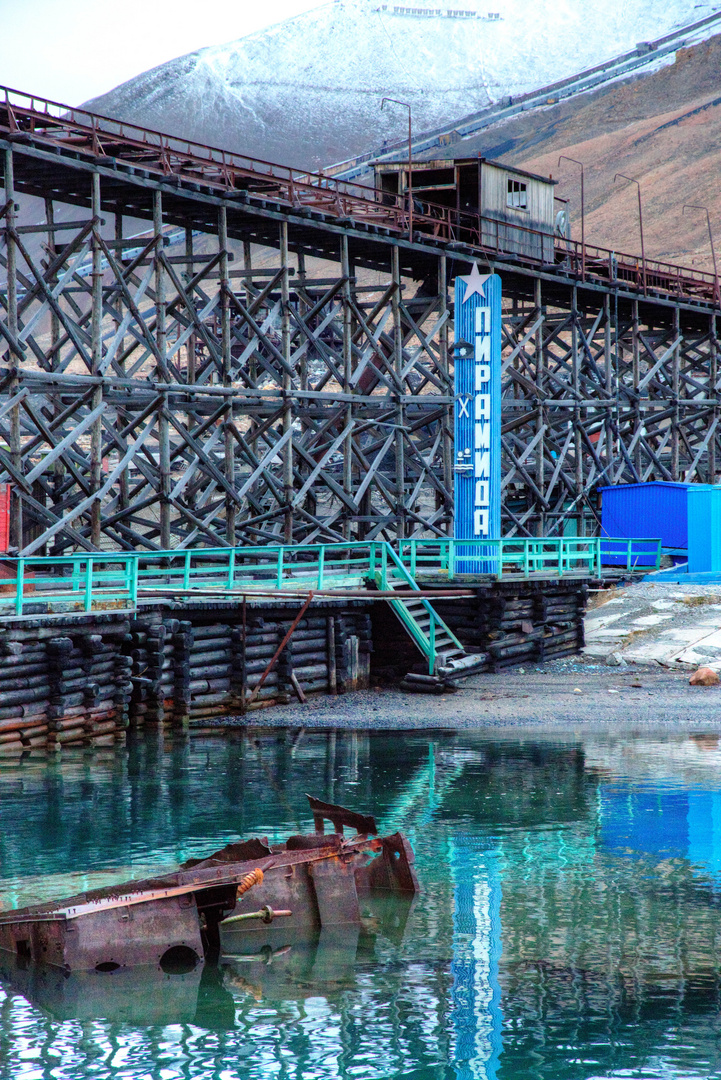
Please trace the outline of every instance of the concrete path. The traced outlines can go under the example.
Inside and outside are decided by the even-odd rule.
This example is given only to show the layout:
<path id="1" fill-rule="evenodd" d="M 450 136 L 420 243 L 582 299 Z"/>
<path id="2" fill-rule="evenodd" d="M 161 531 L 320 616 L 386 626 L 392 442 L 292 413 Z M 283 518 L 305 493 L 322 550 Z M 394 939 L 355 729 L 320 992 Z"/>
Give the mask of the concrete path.
<path id="1" fill-rule="evenodd" d="M 620 656 L 624 661 L 639 664 L 657 664 L 682 670 L 705 665 L 721 671 L 721 585 L 665 584 L 642 582 L 623 589 L 595 593 L 585 621 L 586 639 L 585 655 L 598 661 Z"/>

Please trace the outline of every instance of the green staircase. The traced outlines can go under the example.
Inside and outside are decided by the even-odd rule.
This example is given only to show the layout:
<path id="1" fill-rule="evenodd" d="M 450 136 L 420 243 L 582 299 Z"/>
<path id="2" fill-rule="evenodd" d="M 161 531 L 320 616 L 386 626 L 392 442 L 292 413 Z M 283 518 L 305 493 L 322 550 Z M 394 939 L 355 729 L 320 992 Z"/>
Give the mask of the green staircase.
<path id="1" fill-rule="evenodd" d="M 384 544 L 381 550 L 381 565 L 374 573 L 374 581 L 379 590 L 386 592 L 403 591 L 406 595 L 388 599 L 389 605 L 422 654 L 427 658 L 429 674 L 445 680 L 463 677 L 482 667 L 487 658 L 476 654 L 467 654 L 460 642 L 425 597 L 407 596 L 408 588 L 420 592 L 418 584 L 390 545 Z"/>

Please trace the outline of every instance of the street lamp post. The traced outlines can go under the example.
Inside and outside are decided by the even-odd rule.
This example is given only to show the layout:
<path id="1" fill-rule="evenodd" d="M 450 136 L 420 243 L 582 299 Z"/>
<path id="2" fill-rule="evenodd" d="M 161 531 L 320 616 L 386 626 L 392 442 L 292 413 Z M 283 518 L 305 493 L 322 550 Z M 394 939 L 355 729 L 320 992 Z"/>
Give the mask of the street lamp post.
<path id="1" fill-rule="evenodd" d="M 709 213 L 708 208 L 704 206 L 692 204 L 688 204 L 683 206 L 683 213 L 687 209 L 692 209 L 703 210 L 706 215 L 709 238 L 714 270 L 714 299 L 717 304 L 721 304 L 721 297 L 719 287 L 719 282 L 717 268 L 717 264 Z"/>
<path id="2" fill-rule="evenodd" d="M 617 178 L 621 178 L 637 185 L 639 218 L 642 262 L 642 269 L 643 291 L 645 296 L 647 291 L 646 282 L 646 266 L 644 242 L 641 193 L 640 183 L 636 180 L 625 175 L 616 173 L 614 177 L 614 183 Z"/>
<path id="3" fill-rule="evenodd" d="M 586 249 L 585 251 L 585 210 L 584 187 L 584 166 L 582 162 L 565 155 L 561 155 L 558 160 L 558 166 L 564 160 L 575 163 L 580 166 L 581 174 L 581 230 L 582 260 L 582 281 L 585 281 Z"/>
<path id="4" fill-rule="evenodd" d="M 387 102 L 392 102 L 408 109 L 408 192 L 409 214 L 409 238 L 412 244 L 413 238 L 413 206 L 412 183 L 412 117 L 411 106 L 409 103 L 389 97 L 383 97 L 381 104 L 382 110 Z"/>

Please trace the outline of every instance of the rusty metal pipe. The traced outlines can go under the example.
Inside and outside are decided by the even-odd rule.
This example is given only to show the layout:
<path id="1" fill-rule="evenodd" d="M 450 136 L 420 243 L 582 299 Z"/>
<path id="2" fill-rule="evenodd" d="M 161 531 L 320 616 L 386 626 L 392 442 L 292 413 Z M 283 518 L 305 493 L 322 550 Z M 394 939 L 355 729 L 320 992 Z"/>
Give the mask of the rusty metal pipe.
<path id="1" fill-rule="evenodd" d="M 644 239 L 642 212 L 641 189 L 640 183 L 636 180 L 625 175 L 616 173 L 614 177 L 614 183 L 617 178 L 621 178 L 637 185 L 640 235 L 642 266 L 642 284 L 644 296 L 647 294 L 646 267 Z"/>
<path id="2" fill-rule="evenodd" d="M 307 598 L 292 623 L 290 627 L 277 649 L 251 694 L 247 704 L 249 705 L 253 703 L 257 697 L 266 679 L 285 647 L 312 601 L 314 593 L 309 591 Z"/>
<path id="3" fill-rule="evenodd" d="M 715 250 L 708 207 L 704 206 L 692 204 L 685 204 L 682 213 L 687 209 L 692 209 L 703 210 L 706 215 L 708 231 L 714 269 L 715 290 L 715 299 L 717 304 L 721 302 L 721 295 L 719 289 L 719 283 Z"/>
<path id="4" fill-rule="evenodd" d="M 219 925 L 224 927 L 229 924 L 258 919 L 269 925 L 276 917 L 288 917 L 293 915 L 292 911 L 287 909 L 274 910 L 271 906 L 266 905 L 258 911 L 245 913 L 229 917 L 222 921 Z"/>

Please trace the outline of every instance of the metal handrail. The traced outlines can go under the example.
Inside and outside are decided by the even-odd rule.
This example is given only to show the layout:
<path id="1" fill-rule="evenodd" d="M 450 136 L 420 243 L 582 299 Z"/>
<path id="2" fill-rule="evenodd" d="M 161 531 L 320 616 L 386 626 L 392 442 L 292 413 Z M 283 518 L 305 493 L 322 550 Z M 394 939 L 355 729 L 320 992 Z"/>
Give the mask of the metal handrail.
<path id="1" fill-rule="evenodd" d="M 352 541 L 329 544 L 275 545 L 253 547 L 184 549 L 155 552 L 82 553 L 57 557 L 35 556 L 3 560 L 6 567 L 15 566 L 15 576 L 0 579 L 0 613 L 6 604 L 17 618 L 38 614 L 37 605 L 42 604 L 45 611 L 90 613 L 110 609 L 134 610 L 140 598 L 191 595 L 203 592 L 245 595 L 291 592 L 365 589 L 370 581 L 385 594 L 399 587 L 420 592 L 417 576 L 428 570 L 452 580 L 464 574 L 463 561 L 481 562 L 483 569 L 472 573 L 485 579 L 602 576 L 603 556 L 625 554 L 627 570 L 636 568 L 641 554 L 653 554 L 657 569 L 660 564 L 661 540 L 654 538 L 566 537 L 514 538 L 481 541 L 446 538 L 397 540 L 397 551 L 389 541 Z M 419 597 L 431 623 L 425 642 L 429 646 L 440 622 L 426 597 Z"/>
<path id="2" fill-rule="evenodd" d="M 498 540 L 463 540 L 450 538 L 406 539 L 397 541 L 400 557 L 404 559 L 414 577 L 425 569 L 438 571 L 452 580 L 460 573 L 458 560 L 482 560 L 485 565 L 495 565 L 495 571 L 487 569 L 486 574 L 501 579 L 506 568 L 513 567 L 515 572 L 526 578 L 555 571 L 560 576 L 582 573 L 597 577 L 602 576 L 603 556 L 621 554 L 612 545 L 621 545 L 626 557 L 626 568 L 633 571 L 639 564 L 641 555 L 653 554 L 656 570 L 660 565 L 662 540 L 658 538 L 617 538 L 604 537 L 573 537 L 505 538 Z"/>
<path id="3" fill-rule="evenodd" d="M 482 563 L 485 568 L 483 574 L 499 580 L 513 567 L 513 573 L 528 578 L 541 574 L 546 575 L 555 573 L 559 576 L 582 573 L 592 576 L 600 576 L 600 557 L 599 538 L 579 537 L 514 537 L 491 540 L 440 538 L 399 540 L 398 544 L 401 557 L 406 559 L 414 575 L 425 569 L 436 569 L 451 580 L 463 573 L 463 562 Z"/>
<path id="4" fill-rule="evenodd" d="M 15 577 L 0 578 L 0 611 L 3 607 L 3 594 L 15 617 L 21 617 L 46 612 L 51 609 L 58 613 L 90 613 L 110 609 L 132 611 L 136 609 L 138 593 L 138 560 L 133 554 L 115 553 L 84 553 L 59 557 L 23 557 L 3 561 L 15 564 Z M 37 611 L 37 605 L 42 605 L 42 612 Z"/>
<path id="5" fill-rule="evenodd" d="M 631 572 L 642 565 L 644 572 L 651 572 L 651 564 L 639 563 L 641 556 L 653 555 L 654 560 L 653 569 L 659 570 L 662 551 L 662 538 L 621 538 L 602 536 L 599 539 L 601 547 L 600 553 L 602 565 L 604 557 L 613 559 L 612 564 L 607 561 L 606 565 L 619 565 L 617 558 L 625 555 L 626 569 Z M 619 546 L 614 549 L 613 545 Z"/>

